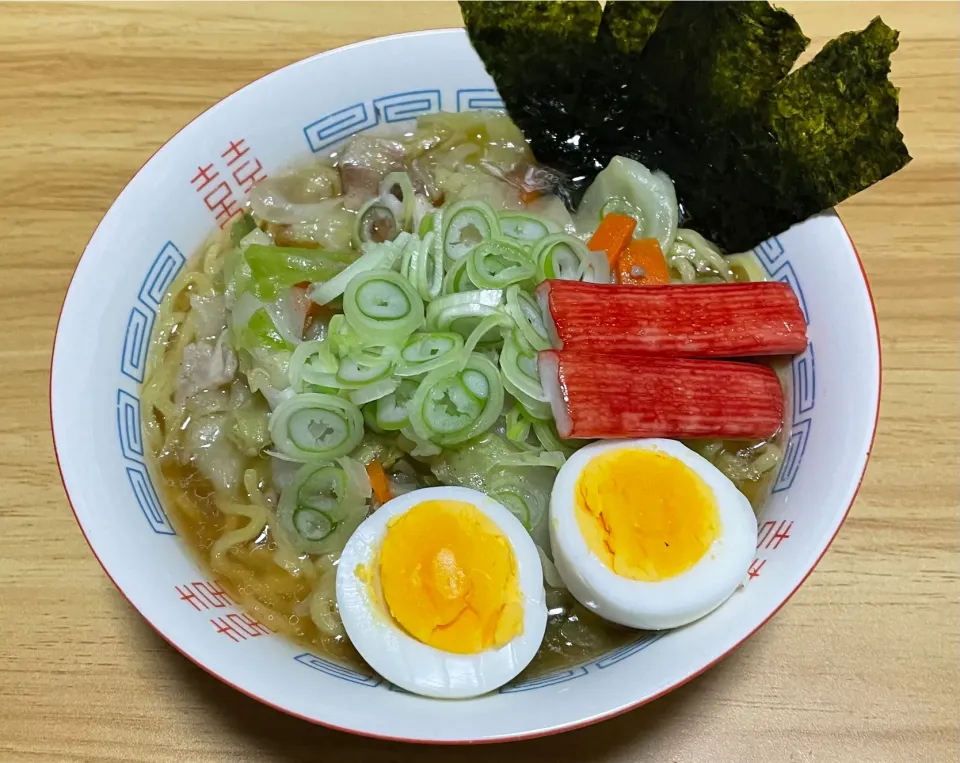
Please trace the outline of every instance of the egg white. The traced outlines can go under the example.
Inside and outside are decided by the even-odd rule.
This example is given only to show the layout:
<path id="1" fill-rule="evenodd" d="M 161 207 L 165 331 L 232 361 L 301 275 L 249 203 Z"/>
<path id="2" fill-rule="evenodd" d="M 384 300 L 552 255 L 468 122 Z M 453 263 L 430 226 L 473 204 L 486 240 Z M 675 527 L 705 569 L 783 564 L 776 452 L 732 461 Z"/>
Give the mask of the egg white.
<path id="1" fill-rule="evenodd" d="M 393 684 L 411 692 L 436 698 L 468 698 L 492 691 L 515 677 L 534 657 L 543 639 L 547 616 L 542 568 L 538 551 L 526 529 L 504 506 L 478 491 L 456 487 L 435 487 L 416 490 L 388 501 L 362 523 L 347 542 L 339 561 L 336 582 L 336 596 L 342 622 L 352 644 L 372 668 Z M 517 566 L 518 584 L 523 610 L 523 631 L 508 643 L 476 654 L 454 654 L 426 645 L 406 633 L 371 591 L 371 585 L 356 574 L 360 565 L 371 575 L 378 576 L 380 551 L 391 519 L 403 514 L 416 505 L 429 500 L 461 501 L 473 505 L 494 523 L 511 546 Z"/>
<path id="2" fill-rule="evenodd" d="M 697 620 L 721 605 L 744 581 L 756 548 L 757 522 L 750 503 L 729 479 L 707 460 L 677 441 L 661 439 L 599 441 L 572 454 L 560 471 L 551 495 L 550 532 L 555 565 L 564 582 L 577 600 L 603 618 L 632 628 L 656 630 L 678 627 Z M 582 472 L 591 460 L 602 453 L 624 449 L 637 449 L 659 451 L 680 461 L 698 474 L 712 491 L 720 520 L 720 534 L 699 561 L 686 571 L 666 580 L 655 582 L 636 581 L 616 574 L 589 547 L 580 530 L 575 511 L 575 489 Z"/>

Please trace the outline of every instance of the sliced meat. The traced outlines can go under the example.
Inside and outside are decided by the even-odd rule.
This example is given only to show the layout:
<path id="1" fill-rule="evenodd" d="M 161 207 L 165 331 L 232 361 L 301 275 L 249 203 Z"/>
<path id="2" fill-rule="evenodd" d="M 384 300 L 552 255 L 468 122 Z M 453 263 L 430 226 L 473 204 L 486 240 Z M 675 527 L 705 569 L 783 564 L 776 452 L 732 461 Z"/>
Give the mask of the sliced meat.
<path id="1" fill-rule="evenodd" d="M 404 170 L 404 153 L 403 146 L 395 140 L 365 136 L 357 136 L 347 143 L 338 162 L 341 183 L 345 206 L 349 209 L 357 210 L 368 200 L 378 195 L 380 181 L 390 172 Z"/>
<path id="2" fill-rule="evenodd" d="M 177 381 L 177 401 L 182 402 L 193 395 L 203 390 L 213 389 L 232 382 L 236 374 L 238 366 L 237 357 L 226 341 L 227 333 L 223 332 L 215 344 L 208 341 L 201 341 L 187 345 L 184 350 L 180 375 Z"/>
<path id="3" fill-rule="evenodd" d="M 218 493 L 234 494 L 242 481 L 244 462 L 243 456 L 228 437 L 229 414 L 220 413 L 192 418 L 186 428 L 184 448 L 181 454 L 181 459 L 193 464 L 204 478 L 208 480 Z"/>
<path id="4" fill-rule="evenodd" d="M 197 335 L 204 340 L 214 341 L 227 329 L 226 308 L 224 295 L 213 295 L 209 296 L 194 294 L 190 294 L 190 300 L 191 308 L 197 320 Z"/>

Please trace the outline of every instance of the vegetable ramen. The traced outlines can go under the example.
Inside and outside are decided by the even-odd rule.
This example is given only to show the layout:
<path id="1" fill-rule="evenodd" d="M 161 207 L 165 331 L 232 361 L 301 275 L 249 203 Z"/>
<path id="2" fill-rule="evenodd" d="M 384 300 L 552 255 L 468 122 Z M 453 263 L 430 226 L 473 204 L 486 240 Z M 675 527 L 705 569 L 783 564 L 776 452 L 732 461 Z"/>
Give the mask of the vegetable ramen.
<path id="1" fill-rule="evenodd" d="M 776 363 L 728 360 L 789 355 L 806 342 L 793 295 L 768 282 L 752 253 L 726 255 L 695 231 L 681 226 L 682 215 L 669 177 L 619 156 L 597 176 L 572 215 L 563 201 L 563 177 L 536 163 L 522 134 L 502 112 L 425 115 L 404 135 L 357 134 L 332 156 L 263 180 L 252 190 L 242 217 L 189 261 L 164 298 L 153 334 L 142 398 L 145 439 L 179 533 L 242 606 L 268 627 L 344 664 L 362 664 L 345 629 L 337 570 L 347 543 L 381 508 L 425 488 L 468 487 L 506 509 L 526 531 L 520 541 L 492 508 L 492 526 L 451 497 L 419 504 L 376 535 L 391 555 L 378 563 L 398 631 L 457 653 L 504 643 L 480 621 L 478 637 L 428 630 L 418 604 L 405 601 L 405 575 L 419 575 L 424 560 L 473 559 L 467 545 L 485 538 L 477 566 L 498 555 L 504 590 L 486 594 L 501 635 L 533 634 L 529 620 L 506 618 L 512 601 L 533 601 L 524 574 L 531 564 L 542 569 L 547 614 L 544 636 L 530 647 L 528 675 L 584 662 L 636 637 L 634 628 L 672 627 L 677 621 L 621 604 L 595 587 L 584 592 L 569 582 L 577 563 L 572 552 L 559 559 L 558 470 L 597 439 L 666 438 L 682 451 L 691 496 L 716 495 L 716 509 L 704 508 L 703 525 L 717 538 L 738 501 L 761 507 L 781 459 L 783 403 Z M 569 486 L 595 503 L 570 503 L 570 527 L 600 527 L 612 571 L 629 564 L 636 580 L 656 580 L 659 573 L 627 548 L 632 516 L 612 494 L 583 481 L 595 472 L 617 481 L 611 461 L 605 472 L 589 467 Z M 636 460 L 649 492 L 682 482 L 670 465 L 645 455 Z M 452 615 L 438 605 L 432 627 L 469 629 L 464 611 L 480 610 L 476 581 Z M 423 584 L 427 598 L 460 591 L 462 567 L 454 566 L 450 582 Z M 694 557 L 663 561 L 672 576 L 692 568 Z M 451 530 L 420 555 L 435 522 Z M 679 549 L 682 532 L 668 516 L 662 524 Z M 661 508 L 677 493 L 666 488 Z"/>

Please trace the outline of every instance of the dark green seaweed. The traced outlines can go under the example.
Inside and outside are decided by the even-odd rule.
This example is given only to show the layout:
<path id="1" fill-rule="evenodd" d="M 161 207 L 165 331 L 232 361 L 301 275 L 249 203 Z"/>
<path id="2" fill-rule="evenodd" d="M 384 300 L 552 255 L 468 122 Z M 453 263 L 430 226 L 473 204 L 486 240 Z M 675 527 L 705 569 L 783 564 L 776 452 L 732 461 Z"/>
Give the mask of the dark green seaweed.
<path id="1" fill-rule="evenodd" d="M 792 16 L 764 2 L 608 2 L 602 10 L 592 2 L 528 3 L 470 1 L 461 3 L 471 41 L 494 79 L 510 115 L 526 135 L 538 160 L 566 174 L 571 207 L 594 176 L 616 154 L 628 156 L 670 175 L 689 222 L 727 251 L 742 251 L 835 204 L 902 168 L 910 159 L 898 127 L 897 91 L 888 80 L 890 56 L 897 46 L 897 33 L 877 18 L 863 31 L 844 34 L 829 43 L 808 65 L 787 74 L 809 42 Z"/>
<path id="2" fill-rule="evenodd" d="M 470 40 L 494 79 L 511 116 L 532 144 L 540 147 L 539 161 L 560 168 L 578 165 L 577 147 L 567 140 L 581 130 L 581 119 L 576 107 L 582 86 L 589 86 L 589 82 L 582 76 L 583 64 L 592 51 L 601 17 L 601 6 L 592 0 L 565 0 L 561 2 L 461 2 L 462 14 L 470 32 Z"/>

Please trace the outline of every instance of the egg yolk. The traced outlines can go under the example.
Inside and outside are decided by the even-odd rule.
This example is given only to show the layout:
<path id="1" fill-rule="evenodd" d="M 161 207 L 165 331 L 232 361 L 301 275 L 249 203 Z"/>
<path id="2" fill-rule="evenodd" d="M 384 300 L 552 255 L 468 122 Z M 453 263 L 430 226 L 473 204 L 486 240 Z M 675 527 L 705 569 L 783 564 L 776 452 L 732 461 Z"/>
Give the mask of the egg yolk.
<path id="1" fill-rule="evenodd" d="M 522 632 L 522 617 L 516 560 L 507 539 L 492 521 L 471 504 L 457 501 L 436 500 L 421 503 L 390 521 L 379 557 L 379 577 L 383 597 L 393 618 L 410 635 L 425 644 L 444 651 L 463 654 L 477 653 L 506 643 Z"/>
<path id="2" fill-rule="evenodd" d="M 575 489 L 575 512 L 580 530 L 590 549 L 617 575 L 638 581 L 657 582 L 677 576 L 696 564 L 720 535 L 721 523 L 713 492 L 697 473 L 681 461 L 662 452 L 638 449 L 623 449 L 606 452 L 591 460 L 581 473 Z"/>

